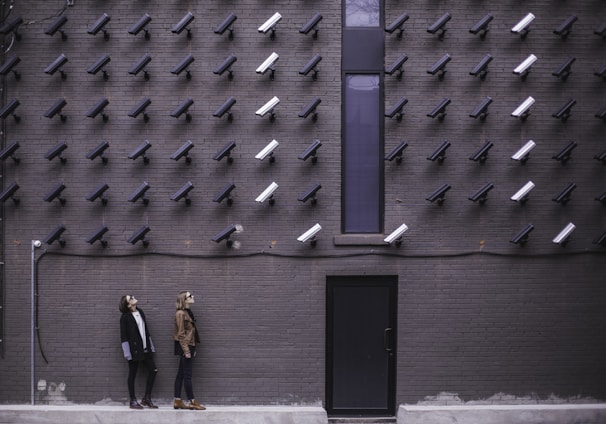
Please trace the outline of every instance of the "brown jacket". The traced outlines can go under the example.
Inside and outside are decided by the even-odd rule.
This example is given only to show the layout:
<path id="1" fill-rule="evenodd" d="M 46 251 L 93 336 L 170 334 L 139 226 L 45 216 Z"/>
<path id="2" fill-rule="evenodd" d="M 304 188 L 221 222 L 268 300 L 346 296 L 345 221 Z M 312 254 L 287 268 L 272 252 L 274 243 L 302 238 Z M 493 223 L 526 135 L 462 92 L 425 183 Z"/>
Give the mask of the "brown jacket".
<path id="1" fill-rule="evenodd" d="M 190 353 L 189 346 L 195 346 L 197 340 L 199 343 L 199 337 L 195 323 L 187 312 L 183 310 L 177 310 L 175 316 L 173 337 L 179 344 L 184 354 Z"/>

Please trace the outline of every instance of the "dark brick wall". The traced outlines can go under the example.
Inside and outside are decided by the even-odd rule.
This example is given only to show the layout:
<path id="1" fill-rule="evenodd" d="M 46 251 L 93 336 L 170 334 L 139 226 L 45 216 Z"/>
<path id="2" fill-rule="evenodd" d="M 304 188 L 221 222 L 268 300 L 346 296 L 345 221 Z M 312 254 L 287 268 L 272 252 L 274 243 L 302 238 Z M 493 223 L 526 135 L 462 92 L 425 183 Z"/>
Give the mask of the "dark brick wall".
<path id="1" fill-rule="evenodd" d="M 5 77 L 5 99 L 19 98 L 20 124 L 9 118 L 4 122 L 4 144 L 18 140 L 20 164 L 4 161 L 3 184 L 18 180 L 20 204 L 4 203 L 4 357 L 0 362 L 0 402 L 29 401 L 30 241 L 43 238 L 59 224 L 65 224 L 65 249 L 54 243 L 37 250 L 40 341 L 48 362 L 36 353 L 36 379 L 66 383 L 66 399 L 77 402 L 126 399 L 126 363 L 120 356 L 117 302 L 122 294 L 134 293 L 148 316 L 158 351 L 157 398 L 170 399 L 176 364 L 171 345 L 173 302 L 178 290 L 189 289 L 199 296 L 194 309 L 202 324 L 203 346 L 197 361 L 195 388 L 204 402 L 231 404 L 322 402 L 324 398 L 325 279 L 327 275 L 399 275 L 397 402 L 414 402 L 443 391 L 457 392 L 466 400 L 486 398 L 496 393 L 604 397 L 604 343 L 598 334 L 604 323 L 604 251 L 591 241 L 606 228 L 603 206 L 593 198 L 606 189 L 605 168 L 592 157 L 605 149 L 603 122 L 593 116 L 604 104 L 605 83 L 592 73 L 604 63 L 604 40 L 592 33 L 606 17 L 604 2 L 441 2 L 386 2 L 386 23 L 405 11 L 410 14 L 402 40 L 386 34 L 386 64 L 406 52 L 403 80 L 385 75 L 385 108 L 404 95 L 409 99 L 402 121 L 385 120 L 385 151 L 406 139 L 403 164 L 385 163 L 385 233 L 405 222 L 410 228 L 400 248 L 384 246 L 379 236 L 359 246 L 347 239 L 332 243 L 340 231 L 341 83 L 340 61 L 341 15 L 339 2 L 216 1 L 204 2 L 108 2 L 76 0 L 65 12 L 67 41 L 43 33 L 64 2 L 17 2 L 11 14 L 24 16 L 20 40 L 9 51 L 20 56 L 21 80 Z M 210 239 L 231 223 L 244 226 L 232 250 Z M 111 15 L 108 42 L 85 31 L 104 11 Z M 453 15 L 443 42 L 425 29 L 446 10 Z M 537 17 L 525 42 L 509 30 L 529 10 Z M 273 81 L 253 71 L 273 50 L 280 55 Z M 108 123 L 85 117 L 86 111 L 101 97 L 109 98 Z M 273 41 L 256 28 L 277 10 L 284 16 Z M 191 40 L 169 31 L 189 9 L 194 15 Z M 127 32 L 145 11 L 151 15 L 150 41 Z M 149 82 L 127 71 L 144 53 L 152 55 Z M 66 80 L 42 72 L 61 52 L 68 57 Z M 108 81 L 85 70 L 105 52 L 111 56 Z M 323 56 L 317 82 L 297 72 L 316 52 Z M 322 98 L 316 124 L 296 115 L 314 95 Z M 467 30 L 487 12 L 495 16 L 485 41 Z M 232 52 L 238 57 L 232 81 L 211 71 Z M 566 41 L 553 34 L 553 29 L 570 13 L 580 17 Z M 318 221 L 323 225 L 315 250 L 295 238 Z M 323 14 L 318 40 L 297 31 L 317 11 Z M 525 207 L 508 199 L 528 179 L 537 185 Z M 275 94 L 280 100 L 274 124 L 254 112 Z M 232 11 L 237 14 L 233 41 L 212 31 Z M 103 140 L 109 141 L 108 165 L 86 159 L 86 153 Z M 524 124 L 509 115 L 529 94 L 537 100 Z M 468 73 L 486 52 L 495 57 L 483 82 Z M 233 123 L 211 115 L 231 95 L 237 98 Z M 316 208 L 297 201 L 298 196 L 315 181 L 322 184 Z M 279 184 L 274 206 L 256 204 L 255 197 L 273 180 Z M 42 115 L 61 96 L 67 100 L 65 124 Z M 194 56 L 190 81 L 169 72 L 188 52 Z M 511 72 L 531 52 L 539 58 L 525 82 Z M 525 166 L 509 158 L 529 138 L 538 144 Z M 66 206 L 42 201 L 46 193 L 58 182 L 65 182 Z M 571 76 L 564 83 L 551 74 L 568 54 L 576 57 Z M 46 160 L 43 155 L 60 140 L 67 141 L 66 164 Z M 253 156 L 273 139 L 279 140 L 275 163 L 259 162 Z M 442 82 L 426 70 L 447 52 L 453 57 Z M 322 141 L 317 165 L 296 158 L 316 137 Z M 150 96 L 149 122 L 126 116 L 134 104 Z M 149 206 L 126 201 L 143 180 L 150 183 Z M 186 97 L 194 99 L 191 123 L 169 115 Z M 235 182 L 233 207 L 211 201 L 225 183 Z M 568 221 L 578 226 L 566 248 L 550 241 Z M 443 166 L 425 159 L 445 138 L 452 143 Z M 126 158 L 145 138 L 151 142 L 148 165 Z M 187 140 L 194 142 L 191 165 L 168 159 Z M 211 157 L 231 139 L 237 142 L 232 166 Z M 466 198 L 487 181 L 496 185 L 482 207 Z M 444 96 L 452 99 L 443 123 L 425 116 Z M 566 124 L 550 116 L 571 96 L 578 100 Z M 468 117 L 485 95 L 494 99 L 485 122 Z M 551 158 L 571 139 L 579 144 L 565 167 Z M 528 222 L 536 227 L 524 249 L 508 241 Z M 192 180 L 191 206 L 169 200 L 171 193 Z M 443 182 L 453 185 L 441 207 L 424 199 Z M 148 249 L 126 241 L 142 224 L 150 225 Z M 467 159 L 488 139 L 495 143 L 484 166 Z M 550 199 L 570 181 L 578 184 L 567 206 L 557 204 Z M 84 241 L 103 222 L 108 228 L 106 249 Z M 101 182 L 108 182 L 107 206 L 84 199 Z"/>

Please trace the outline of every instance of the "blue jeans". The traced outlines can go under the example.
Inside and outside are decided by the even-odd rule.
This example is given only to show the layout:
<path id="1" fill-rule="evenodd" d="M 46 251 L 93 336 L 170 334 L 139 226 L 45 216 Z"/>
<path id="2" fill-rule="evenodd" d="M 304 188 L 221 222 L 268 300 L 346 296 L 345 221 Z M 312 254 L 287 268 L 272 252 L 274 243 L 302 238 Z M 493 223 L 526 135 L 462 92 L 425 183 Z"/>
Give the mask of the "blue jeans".
<path id="1" fill-rule="evenodd" d="M 189 400 L 195 399 L 193 392 L 192 379 L 193 360 L 195 353 L 195 347 L 191 346 L 190 347 L 191 358 L 187 358 L 183 355 L 184 354 L 180 355 L 179 366 L 177 374 L 175 379 L 174 390 L 174 398 L 181 398 L 181 389 L 183 385 L 188 399 Z"/>

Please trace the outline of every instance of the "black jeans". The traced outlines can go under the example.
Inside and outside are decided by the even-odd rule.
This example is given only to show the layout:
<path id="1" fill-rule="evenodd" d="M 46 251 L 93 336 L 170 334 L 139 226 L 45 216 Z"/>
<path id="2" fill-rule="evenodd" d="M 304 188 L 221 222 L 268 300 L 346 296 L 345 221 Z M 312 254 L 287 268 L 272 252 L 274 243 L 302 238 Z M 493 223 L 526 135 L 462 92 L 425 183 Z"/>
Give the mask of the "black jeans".
<path id="1" fill-rule="evenodd" d="M 183 385 L 188 399 L 189 400 L 195 399 L 193 392 L 192 379 L 193 360 L 195 355 L 195 347 L 191 346 L 190 347 L 191 358 L 187 358 L 182 354 L 180 355 L 179 366 L 177 374 L 175 379 L 174 390 L 174 398 L 181 398 L 181 390 Z"/>
<path id="2" fill-rule="evenodd" d="M 152 390 L 157 372 L 157 370 L 152 353 L 145 353 L 145 359 L 140 361 L 132 360 L 128 361 L 129 367 L 129 372 L 127 381 L 129 394 L 131 400 L 136 399 L 135 392 L 135 381 L 140 362 L 147 368 L 147 378 L 145 392 L 145 397 L 151 397 Z"/>

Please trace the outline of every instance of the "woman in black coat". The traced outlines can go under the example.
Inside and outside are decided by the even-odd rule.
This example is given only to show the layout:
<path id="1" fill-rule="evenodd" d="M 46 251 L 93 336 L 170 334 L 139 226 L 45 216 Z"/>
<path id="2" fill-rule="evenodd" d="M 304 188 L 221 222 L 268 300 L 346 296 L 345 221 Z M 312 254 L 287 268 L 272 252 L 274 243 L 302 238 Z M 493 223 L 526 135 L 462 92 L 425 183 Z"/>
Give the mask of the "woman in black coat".
<path id="1" fill-rule="evenodd" d="M 130 409 L 143 409 L 143 405 L 153 409 L 158 407 L 151 401 L 151 395 L 157 370 L 153 357 L 154 347 L 143 311 L 137 308 L 137 299 L 131 295 L 127 295 L 121 297 L 119 309 L 122 314 L 120 321 L 120 330 L 123 353 L 129 364 L 129 371 L 127 383 L 130 399 Z M 145 394 L 140 403 L 137 400 L 135 393 L 135 381 L 138 368 L 141 363 L 147 368 L 147 378 Z"/>

